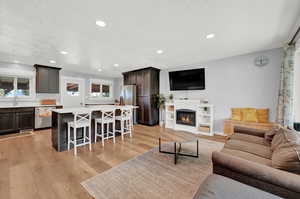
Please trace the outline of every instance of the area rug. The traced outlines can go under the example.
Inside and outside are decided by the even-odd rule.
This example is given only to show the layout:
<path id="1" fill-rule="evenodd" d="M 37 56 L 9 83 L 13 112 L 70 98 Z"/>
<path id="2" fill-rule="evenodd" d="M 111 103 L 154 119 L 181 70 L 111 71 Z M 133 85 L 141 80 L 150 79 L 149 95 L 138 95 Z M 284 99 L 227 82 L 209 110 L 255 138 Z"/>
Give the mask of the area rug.
<path id="1" fill-rule="evenodd" d="M 173 155 L 159 153 L 158 148 L 155 148 L 145 153 L 127 161 L 115 167 L 93 177 L 81 183 L 90 194 L 96 199 L 161 199 L 159 198 L 168 199 L 191 199 L 201 184 L 212 171 L 211 155 L 213 151 L 219 151 L 223 148 L 224 143 L 217 142 L 203 139 L 199 139 L 199 158 L 183 157 L 179 157 L 177 165 L 174 164 Z M 182 145 L 182 149 L 186 152 L 190 152 L 195 151 L 196 143 L 186 143 Z M 172 143 L 163 145 L 164 149 L 168 150 L 172 150 Z"/>

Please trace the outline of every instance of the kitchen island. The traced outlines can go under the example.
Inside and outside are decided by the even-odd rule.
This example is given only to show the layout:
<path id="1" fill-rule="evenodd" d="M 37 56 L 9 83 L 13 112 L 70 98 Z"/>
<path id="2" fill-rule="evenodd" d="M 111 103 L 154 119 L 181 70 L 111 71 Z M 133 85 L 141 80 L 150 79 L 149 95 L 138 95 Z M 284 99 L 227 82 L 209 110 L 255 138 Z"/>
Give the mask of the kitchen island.
<path id="1" fill-rule="evenodd" d="M 134 109 L 138 108 L 137 106 L 127 105 L 123 106 L 113 105 L 101 105 L 97 106 L 79 107 L 70 108 L 56 109 L 52 111 L 52 131 L 51 135 L 52 139 L 52 146 L 59 152 L 67 150 L 67 123 L 74 120 L 74 117 L 73 112 L 86 111 L 91 111 L 92 113 L 92 120 L 91 127 L 92 141 L 94 144 L 95 140 L 95 124 L 94 119 L 96 118 L 100 118 L 101 116 L 101 111 L 102 109 L 106 109 L 111 107 L 116 109 L 116 115 L 120 114 L 120 110 L 124 107 L 128 107 Z M 82 128 L 77 130 L 78 135 L 78 139 L 82 138 L 83 136 L 83 132 Z M 116 133 L 117 137 L 118 133 Z M 72 144 L 71 147 L 73 147 Z"/>

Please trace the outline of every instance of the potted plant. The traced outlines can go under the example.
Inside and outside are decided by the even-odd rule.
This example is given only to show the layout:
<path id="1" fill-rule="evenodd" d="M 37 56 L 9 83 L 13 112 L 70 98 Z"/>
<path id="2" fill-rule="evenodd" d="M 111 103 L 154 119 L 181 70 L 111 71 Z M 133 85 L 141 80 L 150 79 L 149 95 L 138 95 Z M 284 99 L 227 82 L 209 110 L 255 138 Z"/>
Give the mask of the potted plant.
<path id="1" fill-rule="evenodd" d="M 169 98 L 169 102 L 173 102 L 173 97 L 174 99 L 173 94 L 170 94 L 168 98 Z"/>

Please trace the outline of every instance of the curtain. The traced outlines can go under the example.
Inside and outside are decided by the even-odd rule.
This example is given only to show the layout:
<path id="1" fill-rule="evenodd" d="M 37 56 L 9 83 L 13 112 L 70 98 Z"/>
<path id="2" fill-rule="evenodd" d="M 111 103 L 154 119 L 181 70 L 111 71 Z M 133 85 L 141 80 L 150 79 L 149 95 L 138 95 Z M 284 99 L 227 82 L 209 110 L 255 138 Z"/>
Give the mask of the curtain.
<path id="1" fill-rule="evenodd" d="M 294 45 L 291 45 L 284 48 L 284 59 L 281 67 L 280 80 L 280 86 L 278 99 L 277 112 L 276 121 L 283 126 L 287 126 L 288 127 L 293 128 L 293 102 L 294 80 L 294 65 L 295 49 L 296 49 Z"/>

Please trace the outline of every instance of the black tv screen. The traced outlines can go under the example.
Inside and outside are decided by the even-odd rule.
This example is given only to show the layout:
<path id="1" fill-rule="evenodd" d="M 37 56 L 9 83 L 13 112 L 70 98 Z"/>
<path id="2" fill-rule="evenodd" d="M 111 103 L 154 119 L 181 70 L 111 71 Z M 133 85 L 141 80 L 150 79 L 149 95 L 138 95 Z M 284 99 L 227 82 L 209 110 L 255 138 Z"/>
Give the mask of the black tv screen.
<path id="1" fill-rule="evenodd" d="M 205 69 L 203 68 L 199 69 L 196 69 L 179 71 L 169 72 L 170 89 L 171 91 L 182 90 L 204 90 L 205 88 Z"/>

